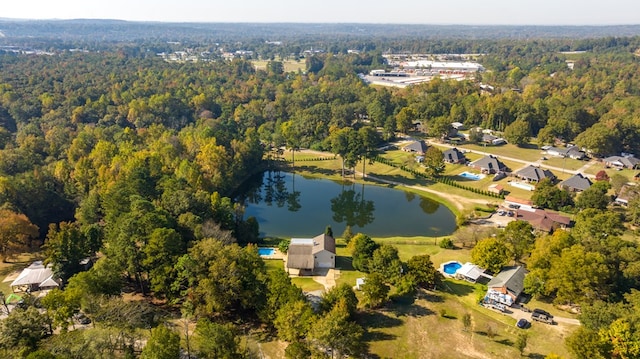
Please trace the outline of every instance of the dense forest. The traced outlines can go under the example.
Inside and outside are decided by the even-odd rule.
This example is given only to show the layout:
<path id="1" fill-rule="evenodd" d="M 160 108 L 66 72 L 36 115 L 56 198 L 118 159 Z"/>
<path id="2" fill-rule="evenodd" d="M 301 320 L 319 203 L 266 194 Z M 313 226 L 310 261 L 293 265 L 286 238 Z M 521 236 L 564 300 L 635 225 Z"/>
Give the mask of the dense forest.
<path id="1" fill-rule="evenodd" d="M 267 271 L 253 244 L 260 242 L 257 220 L 246 217 L 234 198 L 243 181 L 270 165 L 267 153 L 276 148 L 329 150 L 340 155 L 351 168 L 378 144 L 422 121 L 429 136 L 441 137 L 454 121 L 536 139 L 540 146 L 561 141 L 589 149 L 593 156 L 626 152 L 640 154 L 640 37 L 593 37 L 591 31 L 576 37 L 538 36 L 536 40 L 453 37 L 427 40 L 395 33 L 394 37 L 339 37 L 324 46 L 324 52 L 304 56 L 301 51 L 318 43 L 316 38 L 274 47 L 258 37 L 235 47 L 255 51 L 253 57 L 269 60 L 266 70 L 256 70 L 249 57 L 193 63 L 169 63 L 156 56 L 156 52 L 174 50 L 164 34 L 152 34 L 146 43 L 101 41 L 98 37 L 55 39 L 6 37 L 2 42 L 52 49 L 54 55 L 0 55 L 0 255 L 5 262 L 26 251 L 42 251 L 66 286 L 41 299 L 46 315 L 30 305 L 15 310 L 0 324 L 0 352 L 4 357 L 49 358 L 175 357 L 161 351 L 176 353 L 180 346 L 179 336 L 160 323 L 172 317 L 196 322 L 194 344 L 200 358 L 251 357 L 239 344 L 239 333 L 261 327 L 290 344 L 286 354 L 293 358 L 325 355 L 318 348 L 332 348 L 338 353 L 357 356 L 367 352 L 361 340 L 364 329 L 352 319 L 359 303 L 350 287 L 341 286 L 326 294 L 316 312 L 283 271 Z M 626 217 L 595 203 L 583 203 L 574 230 L 537 238 L 527 235 L 527 228 L 508 228 L 497 243 L 484 243 L 479 247 L 505 245 L 513 260 L 526 263 L 531 271 L 526 284 L 530 294 L 550 297 L 560 304 L 582 304 L 583 326 L 567 340 L 577 358 L 634 358 L 640 355 L 639 281 L 640 253 L 637 243 L 619 238 L 624 225 L 639 225 L 640 200 L 630 204 Z M 366 86 L 356 74 L 385 66 L 381 54 L 389 49 L 400 52 L 483 53 L 479 60 L 487 70 L 472 80 L 458 82 L 438 80 L 402 89 Z M 419 288 L 439 284 L 428 255 L 401 264 L 394 248 L 359 234 L 350 241 L 355 269 L 371 273 L 369 286 L 391 284 L 398 296 L 411 295 Z M 80 308 L 97 326 L 89 331 L 70 330 L 73 316 Z M 306 71 L 286 73 L 280 60 L 294 54 L 306 63 Z M 161 304 L 122 300 L 122 292 L 140 294 Z M 582 267 L 582 277 L 567 277 L 566 264 Z M 99 258 L 91 270 L 83 271 L 84 258 Z M 197 47 L 217 51 L 215 45 L 196 39 Z M 370 307 L 381 305 L 379 295 L 366 298 Z M 100 51 L 68 52 L 71 45 Z M 495 87 L 492 93 L 481 92 L 479 82 Z M 19 23 L 1 28 L 9 36 Z M 349 48 L 365 49 L 359 53 L 346 53 Z M 559 52 L 584 49 L 579 55 Z M 149 338 L 143 350 L 140 338 Z M 361 144 L 355 153 L 350 145 Z M 139 329 L 152 329 L 150 336 Z"/>

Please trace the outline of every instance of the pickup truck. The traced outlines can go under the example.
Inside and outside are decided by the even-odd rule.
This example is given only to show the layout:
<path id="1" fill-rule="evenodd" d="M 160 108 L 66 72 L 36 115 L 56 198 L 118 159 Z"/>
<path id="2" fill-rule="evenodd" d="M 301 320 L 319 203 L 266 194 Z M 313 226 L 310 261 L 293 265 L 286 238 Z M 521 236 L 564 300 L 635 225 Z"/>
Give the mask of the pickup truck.
<path id="1" fill-rule="evenodd" d="M 554 324 L 553 315 L 541 309 L 534 309 L 531 315 L 531 319 L 535 321 L 537 321 L 549 324 Z"/>

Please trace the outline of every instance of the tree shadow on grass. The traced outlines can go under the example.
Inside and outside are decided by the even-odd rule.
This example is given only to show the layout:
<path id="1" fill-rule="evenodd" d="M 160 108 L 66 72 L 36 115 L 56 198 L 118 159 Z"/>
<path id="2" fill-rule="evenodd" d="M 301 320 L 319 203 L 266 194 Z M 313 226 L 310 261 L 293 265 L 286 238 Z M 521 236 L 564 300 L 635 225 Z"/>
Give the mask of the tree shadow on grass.
<path id="1" fill-rule="evenodd" d="M 351 271 L 355 270 L 352 265 L 352 259 L 351 257 L 341 256 L 336 256 L 336 268 L 341 269 L 339 270 Z"/>
<path id="2" fill-rule="evenodd" d="M 389 341 L 394 340 L 398 337 L 396 335 L 382 332 L 380 331 L 366 331 L 363 336 L 363 340 L 368 342 L 383 341 Z"/>
<path id="3" fill-rule="evenodd" d="M 460 282 L 446 281 L 442 284 L 449 292 L 458 296 L 466 296 L 474 292 L 475 290 L 474 286 L 470 284 L 464 282 Z"/>
<path id="4" fill-rule="evenodd" d="M 420 293 L 419 291 L 418 297 L 419 299 L 423 299 L 430 302 L 435 303 L 440 303 L 444 302 L 444 299 L 438 294 L 434 292 L 425 291 L 421 291 Z"/>
<path id="5" fill-rule="evenodd" d="M 362 324 L 367 328 L 377 329 L 384 328 L 390 328 L 397 327 L 403 325 L 403 321 L 397 318 L 388 315 L 383 312 L 379 311 L 368 311 L 357 314 L 357 319 L 358 323 Z"/>
<path id="6" fill-rule="evenodd" d="M 526 356 L 529 358 L 536 359 L 544 359 L 546 356 L 542 354 L 536 353 L 530 353 Z"/>
<path id="7" fill-rule="evenodd" d="M 392 310 L 396 316 L 407 316 L 415 318 L 418 318 L 426 316 L 436 314 L 428 308 L 418 305 L 414 305 L 407 306 L 398 306 L 393 308 Z"/>
<path id="8" fill-rule="evenodd" d="M 514 342 L 510 340 L 505 338 L 506 339 L 495 340 L 496 343 L 501 344 L 507 346 L 513 346 Z"/>

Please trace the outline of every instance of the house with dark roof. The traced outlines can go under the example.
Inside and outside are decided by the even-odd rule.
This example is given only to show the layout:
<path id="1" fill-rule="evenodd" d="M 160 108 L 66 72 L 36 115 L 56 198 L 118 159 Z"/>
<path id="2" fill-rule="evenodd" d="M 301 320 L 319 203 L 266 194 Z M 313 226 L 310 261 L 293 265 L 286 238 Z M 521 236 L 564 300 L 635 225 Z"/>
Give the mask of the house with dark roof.
<path id="1" fill-rule="evenodd" d="M 525 221 L 531 224 L 535 231 L 546 233 L 550 233 L 559 228 L 563 229 L 569 227 L 571 224 L 571 218 L 547 210 L 521 207 L 521 208 L 516 211 L 516 219 Z"/>
<path id="2" fill-rule="evenodd" d="M 640 167 L 640 160 L 632 156 L 625 156 L 627 157 L 619 156 L 611 156 L 604 159 L 603 161 L 607 167 L 611 167 L 621 169 L 625 168 L 630 169 L 636 169 Z"/>
<path id="3" fill-rule="evenodd" d="M 443 152 L 443 156 L 444 160 L 446 163 L 455 164 L 463 164 L 467 162 L 468 161 L 464 154 L 461 151 L 454 147 Z"/>
<path id="4" fill-rule="evenodd" d="M 508 170 L 507 166 L 503 163 L 496 157 L 492 155 L 488 155 L 473 162 L 469 166 L 473 167 L 479 170 L 483 173 L 487 173 L 492 174 Z"/>
<path id="5" fill-rule="evenodd" d="M 530 165 L 516 172 L 515 175 L 519 178 L 528 182 L 538 182 L 546 178 L 551 179 L 549 180 L 554 181 L 556 177 L 551 171 Z"/>
<path id="6" fill-rule="evenodd" d="M 578 173 L 573 176 L 559 183 L 559 187 L 573 192 L 581 192 L 589 188 L 592 184 L 591 180 L 582 174 Z"/>
<path id="7" fill-rule="evenodd" d="M 508 267 L 505 267 L 495 276 L 491 279 L 487 285 L 488 289 L 487 293 L 485 297 L 485 302 L 495 302 L 510 306 L 516 303 L 517 299 L 524 290 L 524 279 L 526 275 L 526 270 L 521 266 L 512 266 Z"/>
<path id="8" fill-rule="evenodd" d="M 420 141 L 415 141 L 403 147 L 403 151 L 416 153 L 421 155 L 425 154 L 428 148 L 428 146 L 424 140 L 418 140 Z"/>
<path id="9" fill-rule="evenodd" d="M 331 236 L 324 234 L 311 238 L 292 238 L 287 253 L 286 264 L 287 272 L 294 275 L 300 275 L 306 273 L 313 273 L 316 269 L 335 268 L 335 258 L 336 254 L 335 239 Z"/>

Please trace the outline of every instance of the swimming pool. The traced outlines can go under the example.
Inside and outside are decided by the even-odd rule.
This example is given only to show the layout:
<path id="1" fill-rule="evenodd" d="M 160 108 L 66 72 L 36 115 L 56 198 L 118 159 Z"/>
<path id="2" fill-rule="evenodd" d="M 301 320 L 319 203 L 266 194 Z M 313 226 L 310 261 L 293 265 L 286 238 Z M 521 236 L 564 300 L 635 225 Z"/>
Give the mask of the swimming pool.
<path id="1" fill-rule="evenodd" d="M 458 176 L 473 180 L 477 181 L 485 177 L 485 175 L 483 174 L 476 174 L 465 171 L 459 174 L 458 175 Z"/>
<path id="2" fill-rule="evenodd" d="M 275 254 L 275 248 L 258 248 L 258 254 L 261 256 L 271 256 Z"/>
<path id="3" fill-rule="evenodd" d="M 461 263 L 456 261 L 450 261 L 452 262 L 448 262 L 443 265 L 443 271 L 447 274 L 452 276 L 455 275 L 456 271 L 463 266 L 462 265 Z"/>

